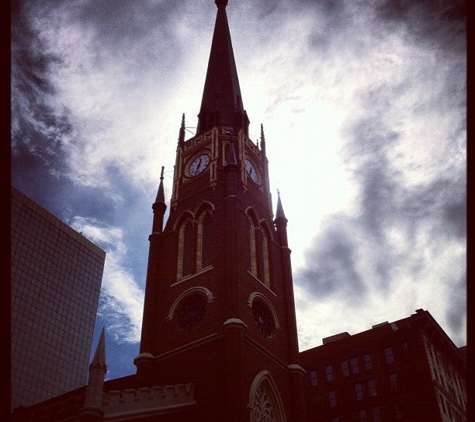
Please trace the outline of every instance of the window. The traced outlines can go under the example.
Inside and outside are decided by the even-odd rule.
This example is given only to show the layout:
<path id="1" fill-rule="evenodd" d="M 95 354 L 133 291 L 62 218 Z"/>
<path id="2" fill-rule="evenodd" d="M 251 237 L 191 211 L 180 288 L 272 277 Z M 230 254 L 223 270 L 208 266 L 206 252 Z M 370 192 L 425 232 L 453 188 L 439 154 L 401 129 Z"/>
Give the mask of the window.
<path id="1" fill-rule="evenodd" d="M 358 421 L 361 422 L 367 422 L 367 415 L 365 410 L 362 410 L 358 412 Z"/>
<path id="2" fill-rule="evenodd" d="M 394 405 L 395 412 L 396 414 L 396 418 L 398 419 L 402 419 L 404 418 L 404 414 L 401 406 L 399 402 L 395 402 Z"/>
<path id="3" fill-rule="evenodd" d="M 393 351 L 391 347 L 389 347 L 385 349 L 385 353 L 386 363 L 389 364 L 390 364 L 394 362 L 394 358 Z"/>
<path id="4" fill-rule="evenodd" d="M 200 293 L 194 293 L 196 294 L 191 294 L 182 299 L 177 308 L 175 312 L 178 326 L 183 330 L 190 331 L 199 325 L 204 316 L 206 312 L 207 304 L 206 296 Z"/>
<path id="5" fill-rule="evenodd" d="M 261 227 L 260 230 L 261 234 L 260 249 L 260 270 L 259 279 L 268 287 L 270 287 L 270 281 L 269 258 L 269 242 L 267 233 L 264 227 Z"/>
<path id="6" fill-rule="evenodd" d="M 202 213 L 198 221 L 198 258 L 199 270 L 207 267 L 212 264 L 213 248 L 212 224 L 212 220 L 211 211 Z"/>
<path id="7" fill-rule="evenodd" d="M 332 365 L 328 365 L 327 367 L 326 365 L 326 373 L 327 381 L 331 381 L 334 380 L 334 376 L 333 367 Z"/>
<path id="8" fill-rule="evenodd" d="M 349 369 L 349 365 L 348 361 L 342 361 L 341 364 L 342 376 L 345 377 L 349 376 L 350 372 Z"/>
<path id="9" fill-rule="evenodd" d="M 332 420 L 332 422 L 340 422 L 340 418 L 338 417 L 333 417 Z"/>
<path id="10" fill-rule="evenodd" d="M 195 244 L 193 223 L 191 218 L 188 218 L 181 227 L 179 234 L 179 242 L 180 246 L 179 253 L 179 278 L 185 277 L 192 274 L 194 270 L 194 258 L 195 254 L 194 245 Z"/>
<path id="11" fill-rule="evenodd" d="M 395 373 L 391 374 L 390 375 L 390 386 L 393 391 L 397 390 L 397 374 Z"/>
<path id="12" fill-rule="evenodd" d="M 374 379 L 372 379 L 368 381 L 368 385 L 369 395 L 372 397 L 377 395 L 376 383 Z"/>
<path id="13" fill-rule="evenodd" d="M 206 210 L 200 214 L 197 220 L 193 219 L 190 215 L 183 221 L 179 229 L 178 259 L 177 266 L 177 279 L 179 280 L 202 270 L 203 269 L 212 265 L 213 250 L 212 218 L 211 210 Z"/>
<path id="14" fill-rule="evenodd" d="M 371 410 L 373 410 L 373 422 L 381 422 L 382 420 L 380 411 L 379 407 L 375 407 Z"/>
<path id="15" fill-rule="evenodd" d="M 251 273 L 252 274 L 257 277 L 257 264 L 256 249 L 257 251 L 256 244 L 256 229 L 252 218 L 248 215 L 248 229 L 249 237 L 248 252 L 249 250 L 248 259 L 248 268 Z"/>
<path id="16" fill-rule="evenodd" d="M 409 345 L 406 341 L 403 345 L 404 352 L 404 356 L 406 359 L 410 357 L 411 355 Z"/>
<path id="17" fill-rule="evenodd" d="M 352 358 L 350 362 L 351 362 L 351 373 L 354 374 L 359 373 L 359 371 L 358 358 Z"/>
<path id="18" fill-rule="evenodd" d="M 314 386 L 318 385 L 318 381 L 317 374 L 316 370 L 312 370 L 310 373 L 311 385 Z"/>
<path id="19" fill-rule="evenodd" d="M 269 249 L 270 249 L 269 242 L 269 236 L 265 226 L 258 227 L 252 217 L 248 214 L 248 237 L 247 254 L 248 268 L 249 272 L 257 278 L 268 287 L 270 287 L 270 272 Z"/>
<path id="20" fill-rule="evenodd" d="M 365 354 L 363 357 L 365 369 L 368 370 L 372 369 L 373 368 L 372 364 L 371 355 L 369 354 Z"/>
<path id="21" fill-rule="evenodd" d="M 333 408 L 337 406 L 337 404 L 336 391 L 330 391 L 329 394 L 329 403 L 331 408 Z"/>
<path id="22" fill-rule="evenodd" d="M 361 383 L 357 383 L 359 384 L 355 384 L 355 388 L 356 398 L 358 400 L 362 400 L 364 397 L 362 385 Z"/>

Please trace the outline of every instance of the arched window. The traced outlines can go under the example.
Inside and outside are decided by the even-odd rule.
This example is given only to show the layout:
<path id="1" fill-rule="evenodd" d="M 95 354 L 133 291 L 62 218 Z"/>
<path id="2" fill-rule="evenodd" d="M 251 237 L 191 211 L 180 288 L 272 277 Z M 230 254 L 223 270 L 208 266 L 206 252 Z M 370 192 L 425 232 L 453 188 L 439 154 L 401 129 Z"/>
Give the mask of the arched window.
<path id="1" fill-rule="evenodd" d="M 248 229 L 247 230 L 247 248 L 246 252 L 247 256 L 248 269 L 250 273 L 268 287 L 271 288 L 270 265 L 270 244 L 269 239 L 270 239 L 268 231 L 264 224 L 259 227 L 256 223 L 256 219 L 249 213 L 247 216 Z"/>
<path id="2" fill-rule="evenodd" d="M 268 287 L 270 287 L 270 276 L 269 253 L 269 240 L 267 232 L 264 226 L 260 226 L 260 243 L 259 247 L 260 255 L 259 260 L 260 266 L 259 279 Z"/>
<path id="3" fill-rule="evenodd" d="M 201 214 L 198 220 L 198 244 L 197 253 L 198 271 L 211 265 L 212 263 L 213 251 L 212 218 L 211 211 L 207 210 Z"/>
<path id="4" fill-rule="evenodd" d="M 248 224 L 248 240 L 247 244 L 248 250 L 248 270 L 256 277 L 258 277 L 257 265 L 257 261 L 256 228 L 253 220 L 249 214 L 247 218 Z"/>
<path id="5" fill-rule="evenodd" d="M 183 223 L 180 228 L 179 235 L 178 267 L 178 277 L 182 278 L 192 274 L 195 267 L 194 263 L 195 251 L 195 238 L 193 221 L 190 216 Z"/>
<path id="6" fill-rule="evenodd" d="M 178 280 L 192 275 L 212 265 L 213 253 L 212 211 L 207 209 L 201 213 L 197 219 L 192 218 L 191 214 L 180 224 L 179 232 L 177 274 Z"/>
<path id="7" fill-rule="evenodd" d="M 250 422 L 257 422 L 266 421 L 271 422 L 285 422 L 286 420 L 285 413 L 282 401 L 276 385 L 273 380 L 268 371 L 261 371 L 255 378 L 252 384 L 249 397 L 249 402 L 248 407 L 250 411 Z"/>
<path id="8" fill-rule="evenodd" d="M 199 286 L 195 286 L 185 291 L 175 300 L 170 309 L 167 318 L 168 321 L 175 320 L 179 328 L 184 331 L 191 331 L 200 324 L 207 311 L 208 304 L 214 300 L 214 297 L 211 291 L 205 287 Z"/>

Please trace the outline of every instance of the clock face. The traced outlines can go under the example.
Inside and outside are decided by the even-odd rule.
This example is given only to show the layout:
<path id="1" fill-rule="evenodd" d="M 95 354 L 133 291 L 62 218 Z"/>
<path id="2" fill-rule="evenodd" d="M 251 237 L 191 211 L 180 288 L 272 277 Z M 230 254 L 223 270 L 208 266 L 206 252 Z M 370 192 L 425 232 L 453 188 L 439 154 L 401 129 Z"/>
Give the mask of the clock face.
<path id="1" fill-rule="evenodd" d="M 269 309 L 263 302 L 259 300 L 255 300 L 253 303 L 252 308 L 253 317 L 259 330 L 264 337 L 269 338 L 273 337 L 275 330 L 275 326 L 273 317 Z"/>
<path id="2" fill-rule="evenodd" d="M 193 294 L 186 297 L 180 302 L 176 311 L 177 325 L 182 329 L 186 331 L 190 331 L 194 328 L 200 323 L 204 316 L 206 312 L 207 304 L 207 299 L 201 294 Z"/>
<path id="3" fill-rule="evenodd" d="M 254 166 L 250 160 L 246 159 L 245 162 L 246 169 L 252 181 L 257 182 L 258 180 L 258 175 L 256 170 Z"/>
<path id="4" fill-rule="evenodd" d="M 194 159 L 190 166 L 188 171 L 190 176 L 195 176 L 199 174 L 206 169 L 210 161 L 210 157 L 206 154 L 202 154 Z"/>

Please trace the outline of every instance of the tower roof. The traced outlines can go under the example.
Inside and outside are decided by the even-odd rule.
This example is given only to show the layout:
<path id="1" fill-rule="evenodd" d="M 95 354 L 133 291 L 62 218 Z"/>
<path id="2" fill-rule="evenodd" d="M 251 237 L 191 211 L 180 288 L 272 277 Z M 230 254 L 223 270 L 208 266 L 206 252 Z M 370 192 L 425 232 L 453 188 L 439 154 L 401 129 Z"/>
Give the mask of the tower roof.
<path id="1" fill-rule="evenodd" d="M 164 166 L 162 166 L 161 169 L 160 181 L 158 190 L 155 202 L 165 203 L 164 188 L 163 184 L 163 180 Z"/>
<path id="2" fill-rule="evenodd" d="M 198 124 L 197 135 L 215 126 L 231 126 L 239 129 L 243 128 L 247 131 L 248 120 L 243 105 L 229 28 L 226 11 L 227 0 L 215 0 L 218 9 L 216 19 L 212 43 L 200 110 Z"/>
<path id="3" fill-rule="evenodd" d="M 277 207 L 276 212 L 276 219 L 285 219 L 286 221 L 286 217 L 283 209 L 282 202 L 280 197 L 280 193 L 281 192 L 277 191 L 278 195 Z"/>
<path id="4" fill-rule="evenodd" d="M 105 329 L 103 326 L 101 333 L 98 343 L 91 366 L 98 366 L 102 367 L 106 365 L 106 360 L 105 339 Z"/>

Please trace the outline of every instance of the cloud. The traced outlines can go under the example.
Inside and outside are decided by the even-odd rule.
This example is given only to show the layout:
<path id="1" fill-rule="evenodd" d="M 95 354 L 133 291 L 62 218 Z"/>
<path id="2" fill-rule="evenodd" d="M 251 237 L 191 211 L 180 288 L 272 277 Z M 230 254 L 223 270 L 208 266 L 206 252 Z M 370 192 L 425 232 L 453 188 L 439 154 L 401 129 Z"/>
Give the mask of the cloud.
<path id="1" fill-rule="evenodd" d="M 259 138 L 259 123 L 264 122 L 272 190 L 280 189 L 289 223 L 289 242 L 293 250 L 294 278 L 301 347 L 315 346 L 316 339 L 343 331 L 357 332 L 379 322 L 405 317 L 419 307 L 427 308 L 457 342 L 464 342 L 465 313 L 466 169 L 466 1 L 320 1 L 231 1 L 227 9 L 244 103 L 251 120 L 251 138 Z M 187 135 L 192 135 L 201 98 L 216 10 L 213 0 L 141 0 L 88 0 L 77 2 L 14 1 L 12 21 L 12 183 L 65 221 L 72 221 L 108 252 L 99 315 L 113 327 L 111 335 L 123 348 L 135 346 L 139 336 L 152 203 L 156 193 L 160 165 L 166 165 L 165 196 L 170 197 L 177 136 L 182 114 L 186 115 Z"/>
<path id="2" fill-rule="evenodd" d="M 108 334 L 118 343 L 137 343 L 140 339 L 143 308 L 144 292 L 136 283 L 132 271 L 124 266 L 124 260 L 128 250 L 123 240 L 123 234 L 120 228 L 110 226 L 95 219 L 76 216 L 71 220 L 71 227 L 80 232 L 87 238 L 107 252 L 103 276 L 98 315 L 106 321 Z"/>

